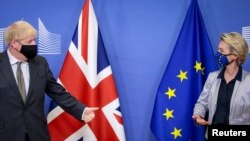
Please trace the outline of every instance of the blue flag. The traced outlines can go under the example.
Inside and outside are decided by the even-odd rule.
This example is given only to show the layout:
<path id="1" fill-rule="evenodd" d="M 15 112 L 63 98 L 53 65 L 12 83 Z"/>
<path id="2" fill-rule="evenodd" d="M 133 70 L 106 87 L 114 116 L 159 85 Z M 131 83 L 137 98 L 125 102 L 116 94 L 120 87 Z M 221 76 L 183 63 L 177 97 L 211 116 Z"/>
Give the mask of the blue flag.
<path id="1" fill-rule="evenodd" d="M 198 6 L 197 0 L 192 0 L 186 16 L 174 49 L 158 89 L 157 93 L 151 121 L 151 129 L 153 133 L 158 141 L 169 141 L 173 140 L 178 141 L 202 141 L 205 137 L 205 128 L 201 126 L 196 127 L 192 118 L 194 105 L 196 102 L 201 92 L 209 72 L 217 70 L 217 65 L 215 59 L 213 50 L 208 36 L 205 27 L 200 10 Z"/>

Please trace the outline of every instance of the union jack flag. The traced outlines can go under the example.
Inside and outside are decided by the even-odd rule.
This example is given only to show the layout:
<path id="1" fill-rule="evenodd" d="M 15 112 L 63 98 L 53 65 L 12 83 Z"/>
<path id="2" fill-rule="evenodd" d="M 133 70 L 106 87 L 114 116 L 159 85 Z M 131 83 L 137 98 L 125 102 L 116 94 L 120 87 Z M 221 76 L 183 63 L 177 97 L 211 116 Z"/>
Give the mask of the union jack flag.
<path id="1" fill-rule="evenodd" d="M 48 113 L 48 124 L 52 140 L 53 141 L 61 141 L 65 140 L 70 141 L 82 140 L 87 141 L 93 141 L 97 140 L 104 141 L 125 141 L 125 137 L 119 101 L 113 78 L 112 71 L 107 58 L 102 38 L 98 26 L 97 20 L 90 0 L 85 0 L 85 2 L 73 37 L 62 68 L 59 77 L 58 82 L 62 84 L 72 95 L 87 106 L 90 107 L 99 107 L 100 110 L 95 111 L 95 119 L 88 123 L 80 122 L 72 116 L 65 112 L 58 105 Z"/>

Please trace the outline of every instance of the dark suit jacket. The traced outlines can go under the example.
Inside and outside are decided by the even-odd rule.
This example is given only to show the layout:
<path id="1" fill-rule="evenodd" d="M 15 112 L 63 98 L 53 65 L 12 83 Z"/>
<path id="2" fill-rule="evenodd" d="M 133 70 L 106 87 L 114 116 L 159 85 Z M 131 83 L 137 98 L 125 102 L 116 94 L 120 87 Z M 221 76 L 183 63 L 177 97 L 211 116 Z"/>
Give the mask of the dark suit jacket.
<path id="1" fill-rule="evenodd" d="M 36 56 L 34 59 L 29 61 L 30 81 L 26 102 L 23 102 L 17 86 L 16 82 L 10 63 L 8 56 L 6 51 L 0 54 L 0 140 L 5 141 L 24 141 L 25 135 L 25 131 L 29 136 L 31 141 L 50 141 L 50 136 L 48 131 L 47 122 L 44 112 L 44 98 L 45 92 L 58 104 L 66 111 L 71 114 L 75 117 L 80 120 L 85 106 L 83 105 L 68 93 L 66 91 L 61 85 L 57 83 L 50 70 L 47 62 L 44 58 L 40 56 Z"/>

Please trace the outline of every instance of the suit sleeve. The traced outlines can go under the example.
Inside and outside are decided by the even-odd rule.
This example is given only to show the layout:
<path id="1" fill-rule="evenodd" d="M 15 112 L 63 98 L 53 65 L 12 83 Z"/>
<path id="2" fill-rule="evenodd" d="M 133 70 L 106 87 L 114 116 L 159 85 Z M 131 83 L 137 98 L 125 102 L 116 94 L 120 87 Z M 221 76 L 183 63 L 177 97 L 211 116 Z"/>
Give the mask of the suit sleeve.
<path id="1" fill-rule="evenodd" d="M 52 98 L 61 108 L 79 120 L 83 121 L 82 120 L 82 115 L 84 110 L 86 106 L 84 105 L 69 93 L 67 92 L 65 88 L 56 81 L 52 73 L 46 60 L 44 58 L 45 66 L 45 70 L 47 74 L 47 83 L 45 92 L 46 92 L 48 96 Z"/>
<path id="2" fill-rule="evenodd" d="M 212 84 L 216 77 L 216 73 L 210 73 L 205 83 L 202 91 L 198 99 L 196 104 L 195 105 L 193 113 L 193 115 L 199 115 L 204 118 L 206 113 L 207 112 L 209 108 L 208 105 L 208 100 Z"/>

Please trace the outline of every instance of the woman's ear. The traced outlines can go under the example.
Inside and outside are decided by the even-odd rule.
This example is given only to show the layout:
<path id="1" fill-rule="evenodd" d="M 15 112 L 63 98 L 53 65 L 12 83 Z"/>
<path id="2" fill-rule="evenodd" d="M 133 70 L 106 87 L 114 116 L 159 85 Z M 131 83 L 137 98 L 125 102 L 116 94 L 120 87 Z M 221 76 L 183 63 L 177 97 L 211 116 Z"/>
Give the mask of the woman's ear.
<path id="1" fill-rule="evenodd" d="M 238 56 L 236 55 L 234 55 L 235 59 L 238 59 Z"/>
<path id="2" fill-rule="evenodd" d="M 233 56 L 234 60 L 237 60 L 238 58 L 238 57 L 235 53 Z"/>

